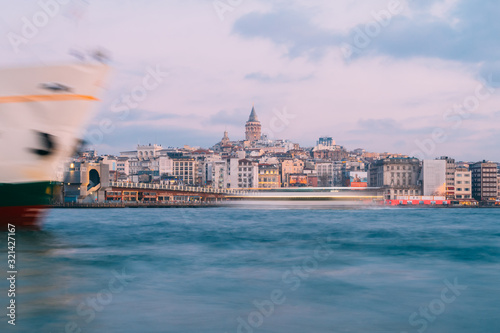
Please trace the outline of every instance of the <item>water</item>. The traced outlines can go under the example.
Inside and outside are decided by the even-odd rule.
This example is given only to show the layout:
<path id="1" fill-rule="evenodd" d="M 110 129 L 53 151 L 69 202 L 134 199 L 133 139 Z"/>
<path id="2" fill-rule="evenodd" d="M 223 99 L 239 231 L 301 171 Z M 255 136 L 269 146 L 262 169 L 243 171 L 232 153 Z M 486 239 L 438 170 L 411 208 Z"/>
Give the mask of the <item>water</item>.
<path id="1" fill-rule="evenodd" d="M 209 208 L 205 209 L 143 209 L 51 210 L 42 232 L 17 232 L 18 271 L 16 328 L 6 324 L 5 316 L 0 325 L 0 331 L 31 332 L 399 332 L 500 332 L 500 326 L 500 209 L 417 209 L 303 210 Z M 4 280 L 0 285 L 2 305 L 7 305 L 7 284 Z M 5 233 L 0 243 L 3 249 L 7 247 Z"/>

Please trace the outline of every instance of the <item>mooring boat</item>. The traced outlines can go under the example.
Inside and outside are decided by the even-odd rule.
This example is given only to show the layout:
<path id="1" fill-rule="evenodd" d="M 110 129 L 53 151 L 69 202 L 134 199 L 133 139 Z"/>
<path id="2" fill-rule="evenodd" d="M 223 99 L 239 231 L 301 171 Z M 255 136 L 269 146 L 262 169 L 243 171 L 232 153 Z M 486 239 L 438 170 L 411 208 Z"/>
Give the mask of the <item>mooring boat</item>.
<path id="1" fill-rule="evenodd" d="M 92 107 L 95 102 L 108 68 L 102 63 L 91 64 L 83 64 L 0 69 L 0 224 L 5 231 L 8 223 L 25 227 L 38 228 L 40 218 L 51 199 L 64 163 L 75 152 L 84 125 L 90 120 Z"/>

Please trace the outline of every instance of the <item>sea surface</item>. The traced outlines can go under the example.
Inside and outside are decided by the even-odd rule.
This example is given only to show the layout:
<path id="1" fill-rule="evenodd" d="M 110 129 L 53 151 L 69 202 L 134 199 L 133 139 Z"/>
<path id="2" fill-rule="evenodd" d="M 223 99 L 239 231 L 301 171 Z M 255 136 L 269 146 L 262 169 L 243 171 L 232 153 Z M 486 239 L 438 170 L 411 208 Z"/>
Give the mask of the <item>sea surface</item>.
<path id="1" fill-rule="evenodd" d="M 500 332 L 500 209 L 383 209 L 251 209 L 225 208 L 171 209 L 55 209 L 49 212 L 41 232 L 16 231 L 17 279 L 16 294 L 17 314 L 15 327 L 7 324 L 7 292 L 9 285 L 5 278 L 0 282 L 0 299 L 3 310 L 0 332 L 258 332 L 414 332 L 467 333 Z M 7 234 L 2 232 L 1 237 L 3 277 L 7 275 Z"/>

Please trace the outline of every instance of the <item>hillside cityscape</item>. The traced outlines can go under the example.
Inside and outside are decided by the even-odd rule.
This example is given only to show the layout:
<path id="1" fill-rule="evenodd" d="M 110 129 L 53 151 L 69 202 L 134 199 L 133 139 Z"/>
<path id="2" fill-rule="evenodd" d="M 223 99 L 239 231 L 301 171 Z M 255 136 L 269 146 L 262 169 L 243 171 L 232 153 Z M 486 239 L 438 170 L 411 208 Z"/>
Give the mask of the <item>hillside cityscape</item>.
<path id="1" fill-rule="evenodd" d="M 108 182 L 143 184 L 163 184 L 225 190 L 239 190 L 243 191 L 309 187 L 318 188 L 340 187 L 357 188 L 377 188 L 385 200 L 452 201 L 456 204 L 469 206 L 498 204 L 500 197 L 500 166 L 498 162 L 484 161 L 456 161 L 451 156 L 420 160 L 416 157 L 393 153 L 367 152 L 363 149 L 347 150 L 331 137 L 320 137 L 315 147 L 306 148 L 287 140 L 271 140 L 264 133 L 256 111 L 253 107 L 245 126 L 245 140 L 232 141 L 226 130 L 221 141 L 208 148 L 193 147 L 167 148 L 157 144 L 138 145 L 136 150 L 120 152 L 119 156 L 107 155 L 99 156 L 95 150 L 84 151 L 65 167 L 64 182 L 64 202 L 121 202 L 125 201 L 154 202 L 169 200 L 156 193 L 140 193 L 132 191 L 102 191 Z M 85 179 L 85 172 L 89 167 L 99 170 L 93 180 L 92 173 Z"/>

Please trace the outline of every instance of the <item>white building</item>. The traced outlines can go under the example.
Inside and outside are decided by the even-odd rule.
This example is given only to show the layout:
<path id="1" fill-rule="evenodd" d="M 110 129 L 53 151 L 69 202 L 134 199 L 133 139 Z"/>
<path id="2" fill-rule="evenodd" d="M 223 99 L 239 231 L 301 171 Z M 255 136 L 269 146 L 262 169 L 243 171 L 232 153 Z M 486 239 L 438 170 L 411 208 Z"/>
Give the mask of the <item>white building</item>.
<path id="1" fill-rule="evenodd" d="M 208 169 L 211 170 L 211 178 L 210 180 L 212 184 L 212 187 L 218 189 L 223 189 L 227 188 L 227 161 L 215 161 L 209 164 L 208 165 Z"/>
<path id="2" fill-rule="evenodd" d="M 154 144 L 154 145 L 148 144 L 150 145 L 139 145 L 137 146 L 137 150 L 120 152 L 120 156 L 123 157 L 127 157 L 131 158 L 136 157 L 140 159 L 147 159 L 156 157 L 160 155 L 160 151 L 164 150 L 162 146 Z"/>
<path id="3" fill-rule="evenodd" d="M 167 156 L 161 156 L 157 158 L 159 166 L 159 174 L 160 176 L 164 174 L 172 175 L 173 173 L 173 160 L 171 159 Z"/>
<path id="4" fill-rule="evenodd" d="M 116 171 L 122 174 L 127 176 L 130 174 L 129 163 L 129 158 L 127 157 L 118 157 L 117 160 L 117 166 Z"/>
<path id="5" fill-rule="evenodd" d="M 445 196 L 446 192 L 447 185 L 447 160 L 423 160 L 423 196 Z"/>
<path id="6" fill-rule="evenodd" d="M 421 195 L 422 189 L 418 180 L 420 173 L 420 163 L 418 159 L 414 158 L 389 158 L 374 161 L 370 166 L 368 175 L 369 187 L 380 187 L 383 189 L 385 199 L 393 200 L 400 196 L 417 196 Z"/>
<path id="7" fill-rule="evenodd" d="M 145 146 L 138 145 L 137 150 L 137 157 L 140 159 L 144 159 L 153 158 L 159 156 L 159 152 L 164 149 L 159 145 L 154 144 L 154 145 L 148 144 L 150 145 L 143 145 Z"/>
<path id="8" fill-rule="evenodd" d="M 251 188 L 259 188 L 259 170 L 258 163 L 250 160 L 244 159 L 238 160 L 238 188 L 246 189 Z"/>
<path id="9" fill-rule="evenodd" d="M 239 188 L 258 188 L 258 163 L 250 160 L 237 158 L 229 158 L 222 161 L 216 161 L 212 163 L 212 183 L 214 188 L 238 189 Z"/>

